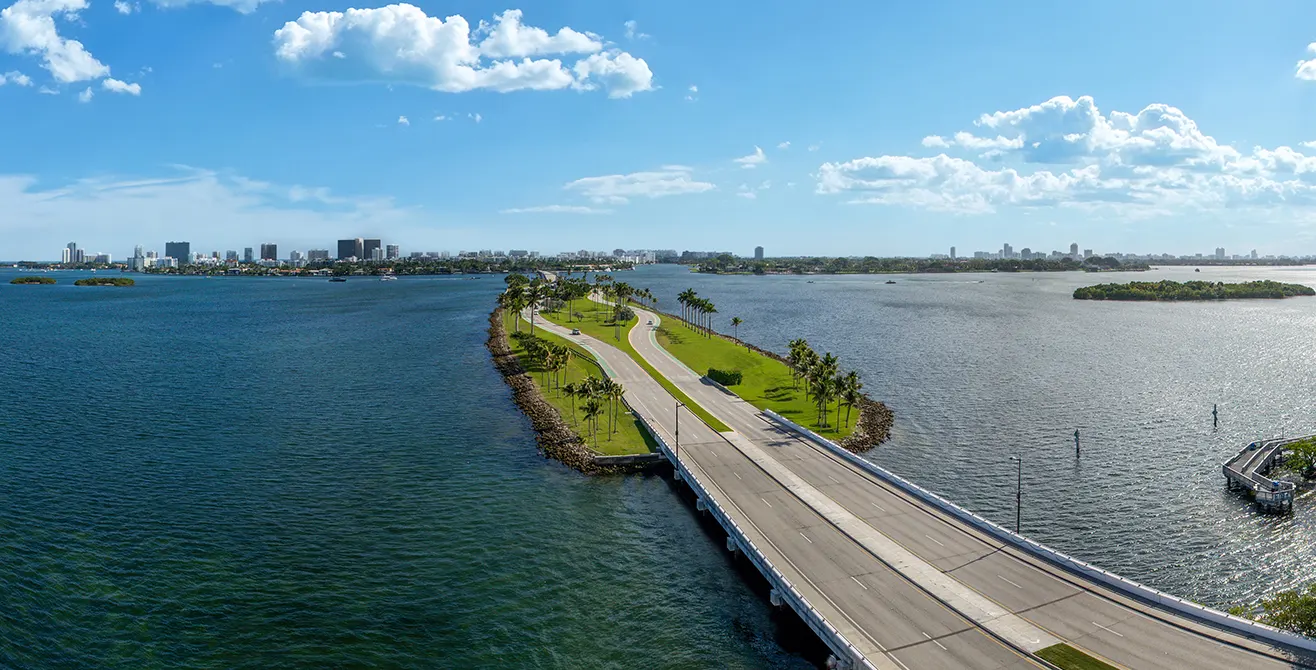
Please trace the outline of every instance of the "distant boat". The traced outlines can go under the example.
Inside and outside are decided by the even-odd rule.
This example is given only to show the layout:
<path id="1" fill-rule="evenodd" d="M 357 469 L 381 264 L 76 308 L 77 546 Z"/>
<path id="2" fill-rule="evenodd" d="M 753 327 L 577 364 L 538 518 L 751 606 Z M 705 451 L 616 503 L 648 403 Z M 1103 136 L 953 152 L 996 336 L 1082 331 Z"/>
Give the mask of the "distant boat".
<path id="1" fill-rule="evenodd" d="M 328 280 L 331 282 L 346 282 L 347 280 L 346 278 L 342 277 L 333 277 Z"/>
<path id="2" fill-rule="evenodd" d="M 380 277 L 380 281 L 396 281 L 397 277 L 390 275 L 385 275 Z"/>
<path id="3" fill-rule="evenodd" d="M 897 283 L 893 280 L 889 280 L 884 283 L 886 284 L 895 284 Z"/>
<path id="4" fill-rule="evenodd" d="M 1195 268 L 1194 272 L 1200 272 L 1200 268 Z"/>
<path id="5" fill-rule="evenodd" d="M 812 280 L 808 280 L 807 282 L 808 284 L 812 284 L 815 282 Z"/>

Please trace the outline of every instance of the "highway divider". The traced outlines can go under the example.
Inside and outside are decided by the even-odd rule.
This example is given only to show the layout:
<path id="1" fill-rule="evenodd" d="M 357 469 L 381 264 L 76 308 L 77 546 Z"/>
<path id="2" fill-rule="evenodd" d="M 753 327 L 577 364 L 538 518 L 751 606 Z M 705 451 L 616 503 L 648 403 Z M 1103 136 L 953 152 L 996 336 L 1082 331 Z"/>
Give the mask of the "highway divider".
<path id="1" fill-rule="evenodd" d="M 1015 533 L 953 503 L 930 491 L 852 453 L 812 431 L 793 422 L 770 410 L 763 410 L 765 415 L 863 470 L 1005 543 L 1027 552 L 1080 577 L 1103 584 L 1131 597 L 1250 638 L 1309 651 L 1316 651 L 1316 640 L 1223 612 L 1154 589 L 1089 564 Z"/>

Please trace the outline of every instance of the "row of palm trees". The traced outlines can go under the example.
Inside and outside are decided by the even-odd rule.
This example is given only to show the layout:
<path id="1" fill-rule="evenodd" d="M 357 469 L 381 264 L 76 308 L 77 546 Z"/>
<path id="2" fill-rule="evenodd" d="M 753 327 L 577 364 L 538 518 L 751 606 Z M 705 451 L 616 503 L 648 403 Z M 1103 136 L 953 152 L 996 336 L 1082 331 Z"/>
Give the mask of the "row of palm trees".
<path id="1" fill-rule="evenodd" d="M 508 287 L 498 298 L 498 305 L 505 310 L 518 315 L 526 308 L 530 308 L 530 333 L 534 334 L 535 316 L 538 308 L 543 301 L 553 296 L 553 286 L 538 278 L 531 279 L 521 274 L 513 273 L 507 275 L 504 280 Z M 515 319 L 514 331 L 519 332 L 519 319 Z"/>
<path id="2" fill-rule="evenodd" d="M 817 410 L 817 426 L 827 428 L 831 402 L 836 401 L 836 422 L 841 423 L 840 410 L 845 407 L 845 427 L 849 427 L 852 409 L 860 403 L 863 398 L 862 389 L 863 385 L 856 371 L 840 372 L 838 358 L 829 352 L 819 356 L 804 339 L 795 339 L 788 343 L 789 354 L 787 358 L 796 388 L 803 382 L 806 398 L 812 401 Z"/>
<path id="3" fill-rule="evenodd" d="M 554 344 L 531 334 L 516 332 L 512 336 L 524 349 L 530 362 L 539 368 L 543 376 L 543 385 L 551 390 L 555 388 L 561 388 L 559 375 L 566 370 L 570 362 L 576 355 L 574 351 L 565 345 Z M 553 376 L 551 385 L 548 376 L 551 372 Z"/>
<path id="4" fill-rule="evenodd" d="M 562 392 L 572 399 L 572 408 L 573 424 L 576 423 L 576 400 L 581 398 L 583 415 L 590 424 L 593 441 L 597 448 L 598 442 L 599 417 L 606 414 L 608 418 L 608 426 L 605 430 L 610 441 L 619 428 L 617 418 L 625 391 L 623 386 L 605 377 L 595 377 L 591 376 L 581 381 L 567 384 L 562 387 Z"/>
<path id="5" fill-rule="evenodd" d="M 712 316 L 718 312 L 715 305 L 709 300 L 698 296 L 694 289 L 690 288 L 678 294 L 677 299 L 682 308 L 681 318 L 687 325 L 708 337 L 712 337 Z"/>

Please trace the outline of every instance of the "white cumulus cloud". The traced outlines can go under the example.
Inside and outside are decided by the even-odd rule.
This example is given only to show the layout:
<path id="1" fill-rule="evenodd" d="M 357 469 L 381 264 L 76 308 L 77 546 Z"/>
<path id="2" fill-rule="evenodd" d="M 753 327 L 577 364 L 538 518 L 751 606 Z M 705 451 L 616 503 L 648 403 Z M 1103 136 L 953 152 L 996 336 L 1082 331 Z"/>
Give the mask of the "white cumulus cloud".
<path id="1" fill-rule="evenodd" d="M 694 179 L 690 168 L 682 166 L 664 166 L 660 170 L 582 178 L 569 183 L 564 188 L 569 191 L 577 192 L 597 203 L 624 204 L 634 197 L 656 198 L 676 195 L 706 192 L 717 188 L 714 184 Z"/>
<path id="2" fill-rule="evenodd" d="M 1070 98 L 1061 96 L 1030 107 L 981 115 L 974 124 L 983 134 L 966 131 L 923 138 L 924 147 L 950 150 L 987 151 L 976 158 L 992 163 L 986 167 L 971 159 L 944 154 L 924 157 L 883 155 L 821 165 L 817 173 L 818 194 L 849 194 L 852 202 L 894 205 L 958 212 L 990 212 L 1002 207 L 1101 206 L 1130 211 L 1168 212 L 1179 208 L 1316 206 L 1316 158 L 1286 146 L 1269 149 L 1257 146 L 1247 155 L 1203 132 L 1181 109 L 1156 102 L 1136 113 L 1102 112 L 1091 97 Z"/>
<path id="3" fill-rule="evenodd" d="M 1306 80 L 1316 80 L 1316 58 L 1304 60 L 1298 61 L 1295 73 L 1295 78 Z M 1309 54 L 1316 55 L 1316 42 L 1308 45 L 1307 50 Z"/>
<path id="4" fill-rule="evenodd" d="M 784 141 L 777 144 L 777 149 L 782 150 L 788 149 L 792 143 L 789 141 Z"/>
<path id="5" fill-rule="evenodd" d="M 93 89 L 90 87 L 86 87 L 83 91 L 79 93 L 77 98 L 80 103 L 88 103 L 93 99 L 94 95 Z"/>
<path id="6" fill-rule="evenodd" d="M 116 93 L 127 94 L 138 96 L 141 92 L 141 86 L 137 83 L 128 83 L 112 78 L 107 78 L 102 81 L 102 86 L 105 90 Z"/>
<path id="7" fill-rule="evenodd" d="M 114 7 L 118 13 L 126 15 L 133 13 L 138 7 L 131 3 L 120 0 L 115 0 L 113 4 Z"/>
<path id="8" fill-rule="evenodd" d="M 397 124 L 404 126 L 409 126 L 410 124 L 409 118 L 403 115 L 400 115 L 397 120 Z"/>
<path id="9" fill-rule="evenodd" d="M 733 159 L 733 161 L 739 164 L 746 169 L 753 169 L 759 165 L 767 162 L 766 156 L 763 150 L 756 145 L 752 154 L 742 157 Z"/>
<path id="10" fill-rule="evenodd" d="M 649 35 L 638 31 L 638 23 L 634 20 L 626 20 L 623 25 L 625 30 L 625 37 L 628 39 L 636 39 L 640 40 L 647 39 L 650 37 Z"/>
<path id="11" fill-rule="evenodd" d="M 20 0 L 0 11 L 0 43 L 9 53 L 35 55 L 41 57 L 43 67 L 48 70 L 57 81 L 68 83 L 97 79 L 109 75 L 110 69 L 90 54 L 79 41 L 62 37 L 57 31 L 54 17 L 71 18 L 88 7 L 86 0 Z"/>
<path id="12" fill-rule="evenodd" d="M 11 71 L 0 74 L 0 86 L 11 83 L 18 86 L 25 87 L 31 87 L 33 82 L 29 76 L 17 71 Z"/>
<path id="13" fill-rule="evenodd" d="M 424 86 L 443 92 L 542 90 L 607 90 L 610 97 L 619 98 L 652 89 L 652 74 L 646 62 L 623 51 L 606 48 L 601 36 L 564 27 L 555 33 L 523 24 L 521 10 L 508 10 L 496 16 L 492 23 L 481 22 L 474 31 L 464 16 L 432 17 L 419 7 L 403 3 L 376 8 L 307 12 L 274 32 L 275 56 L 294 68 L 317 75 L 366 81 L 382 79 Z M 353 54 L 351 67 L 331 62 L 325 56 L 342 50 Z M 579 57 L 567 66 L 562 57 Z"/>

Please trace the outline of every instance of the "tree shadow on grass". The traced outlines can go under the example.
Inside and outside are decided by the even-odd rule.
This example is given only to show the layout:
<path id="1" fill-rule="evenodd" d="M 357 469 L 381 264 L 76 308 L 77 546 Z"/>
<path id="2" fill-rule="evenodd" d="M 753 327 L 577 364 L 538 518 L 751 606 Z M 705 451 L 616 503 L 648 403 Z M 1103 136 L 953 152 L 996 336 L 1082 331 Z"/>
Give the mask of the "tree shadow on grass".
<path id="1" fill-rule="evenodd" d="M 788 387 L 777 386 L 765 389 L 762 395 L 765 399 L 778 402 L 785 402 L 793 400 L 795 396 L 795 389 Z"/>
<path id="2" fill-rule="evenodd" d="M 664 335 L 671 344 L 678 345 L 686 343 L 683 335 L 674 332 L 664 327 L 660 326 L 657 329 L 658 334 Z"/>

